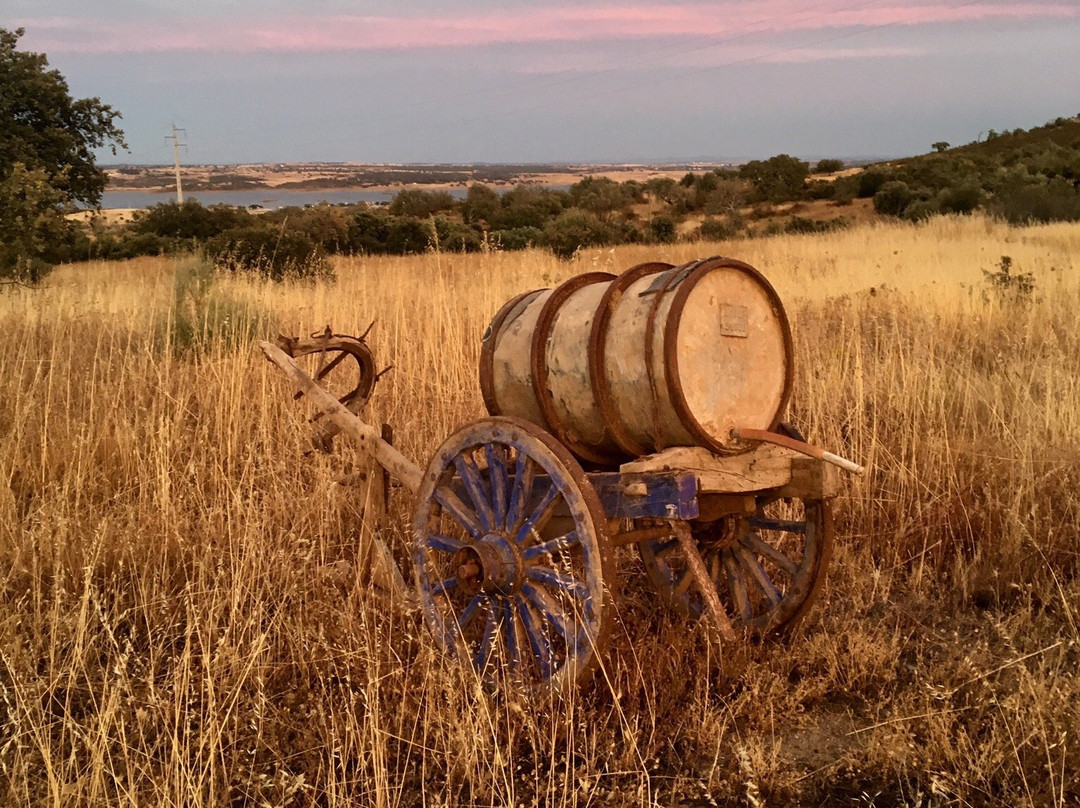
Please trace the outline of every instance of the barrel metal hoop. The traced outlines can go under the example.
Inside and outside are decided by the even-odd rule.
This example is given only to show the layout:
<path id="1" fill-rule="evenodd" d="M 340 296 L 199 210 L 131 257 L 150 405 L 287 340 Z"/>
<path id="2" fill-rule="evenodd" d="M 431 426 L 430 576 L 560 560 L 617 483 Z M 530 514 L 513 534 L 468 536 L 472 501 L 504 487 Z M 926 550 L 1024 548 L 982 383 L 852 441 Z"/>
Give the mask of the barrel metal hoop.
<path id="1" fill-rule="evenodd" d="M 724 268 L 736 269 L 750 275 L 762 288 L 771 302 L 782 331 L 785 355 L 784 385 L 778 406 L 768 429 L 774 430 L 782 419 L 790 399 L 794 372 L 793 341 L 789 322 L 780 298 L 771 284 L 757 269 L 741 261 L 719 256 L 699 262 L 691 276 L 678 286 L 665 324 L 664 343 L 664 369 L 669 395 L 676 414 L 683 426 L 703 446 L 722 454 L 731 454 L 740 451 L 737 447 L 722 442 L 723 436 L 711 436 L 690 410 L 683 390 L 678 364 L 677 337 L 685 304 L 694 286 L 713 269 Z"/>
<path id="2" fill-rule="evenodd" d="M 594 397 L 609 436 L 616 445 L 630 457 L 639 457 L 649 453 L 649 449 L 636 441 L 620 417 L 607 378 L 606 346 L 609 327 L 614 310 L 627 289 L 643 277 L 652 274 L 662 273 L 675 268 L 672 264 L 660 262 L 649 262 L 637 265 L 626 270 L 610 283 L 599 303 L 592 325 L 587 346 L 590 379 Z"/>
<path id="3" fill-rule="evenodd" d="M 479 378 L 482 397 L 489 415 L 497 416 L 502 414 L 500 410 L 495 392 L 494 379 L 494 357 L 504 324 L 513 322 L 535 298 L 547 289 L 538 289 L 519 294 L 503 305 L 492 320 L 481 342 L 481 351 L 479 367 Z"/>
<path id="4" fill-rule="evenodd" d="M 572 438 L 567 428 L 560 419 L 547 383 L 548 372 L 547 353 L 547 343 L 552 331 L 560 308 L 575 292 L 592 284 L 616 280 L 616 276 L 606 272 L 591 272 L 572 277 L 554 289 L 543 305 L 534 328 L 530 352 L 531 379 L 535 398 L 546 422 L 543 426 L 580 458 L 592 462 L 607 465 L 617 462 L 621 459 L 607 454 Z"/>

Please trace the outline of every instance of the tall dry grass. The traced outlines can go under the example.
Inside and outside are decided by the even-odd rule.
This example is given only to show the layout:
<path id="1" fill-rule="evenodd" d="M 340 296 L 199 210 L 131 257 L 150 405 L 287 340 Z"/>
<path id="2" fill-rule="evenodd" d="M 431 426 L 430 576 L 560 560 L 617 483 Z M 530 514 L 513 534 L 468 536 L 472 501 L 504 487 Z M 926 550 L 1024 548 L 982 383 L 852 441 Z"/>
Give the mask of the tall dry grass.
<path id="1" fill-rule="evenodd" d="M 64 267 L 39 290 L 8 289 L 0 298 L 0 797 L 9 805 L 318 806 L 682 804 L 1068 805 L 1078 799 L 1080 449 L 1080 226 L 1060 225 L 1015 229 L 979 217 L 869 227 L 821 236 L 599 251 L 564 264 L 541 252 L 339 260 L 336 285 L 274 285 L 226 277 L 200 288 L 197 267 L 164 259 Z M 254 333 L 362 332 L 372 320 L 375 354 L 395 369 L 379 383 L 369 419 L 394 424 L 398 448 L 422 463 L 458 424 L 483 415 L 476 375 L 480 335 L 493 312 L 511 295 L 593 269 L 620 270 L 645 260 L 687 261 L 714 251 L 740 258 L 765 271 L 787 303 L 796 337 L 798 374 L 791 417 L 811 439 L 872 466 L 868 477 L 847 481 L 838 504 L 837 547 L 824 606 L 801 634 L 784 643 L 718 648 L 702 629 L 658 610 L 632 552 L 619 557 L 623 583 L 614 645 L 594 686 L 561 703 L 522 694 L 490 694 L 436 653 L 415 616 L 393 608 L 365 576 L 364 495 L 336 482 L 361 466 L 342 440 L 334 457 L 307 455 L 305 412 L 249 340 Z M 1032 300 L 998 295 L 983 277 L 1005 255 L 1037 282 Z M 387 540 L 405 561 L 408 498 L 397 494 Z"/>

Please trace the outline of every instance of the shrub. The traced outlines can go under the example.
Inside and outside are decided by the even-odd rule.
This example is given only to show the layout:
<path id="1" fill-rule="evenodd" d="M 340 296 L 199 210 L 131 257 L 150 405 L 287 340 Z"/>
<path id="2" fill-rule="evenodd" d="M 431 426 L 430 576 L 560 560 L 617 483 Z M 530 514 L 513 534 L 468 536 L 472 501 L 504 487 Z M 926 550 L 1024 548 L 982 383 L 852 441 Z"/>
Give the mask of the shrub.
<path id="1" fill-rule="evenodd" d="M 1021 303 L 1030 301 L 1033 295 L 1035 287 L 1035 279 L 1033 273 L 1013 273 L 1011 256 L 1002 255 L 997 270 L 993 271 L 983 270 L 984 281 L 988 287 L 989 291 L 1002 303 Z M 984 291 L 984 298 L 989 296 Z"/>
<path id="2" fill-rule="evenodd" d="M 908 204 L 904 209 L 902 216 L 905 219 L 911 221 L 922 221 L 940 213 L 936 201 L 932 200 L 927 200 L 915 199 Z"/>
<path id="3" fill-rule="evenodd" d="M 398 192 L 390 203 L 388 208 L 391 215 L 427 218 L 437 213 L 454 210 L 457 204 L 451 193 L 444 191 L 428 191 L 416 189 L 406 189 Z"/>
<path id="4" fill-rule="evenodd" d="M 151 234 L 168 239 L 202 242 L 215 237 L 229 230 L 249 226 L 253 218 L 246 211 L 228 206 L 205 207 L 195 200 L 188 200 L 181 204 L 173 202 L 158 204 L 137 216 L 130 227 L 137 233 Z"/>
<path id="5" fill-rule="evenodd" d="M 798 216 L 794 216 L 784 224 L 782 232 L 786 234 L 810 234 L 831 232 L 847 226 L 848 222 L 844 219 L 837 219 L 821 221 Z"/>
<path id="6" fill-rule="evenodd" d="M 401 217 L 393 216 L 388 218 L 388 225 L 384 252 L 396 255 L 419 254 L 428 250 L 432 243 L 433 231 L 430 223 L 411 217 Z"/>
<path id="7" fill-rule="evenodd" d="M 581 210 L 571 209 L 561 214 L 544 229 L 548 244 L 556 256 L 563 259 L 570 259 L 579 248 L 589 246 L 601 246 L 612 242 L 610 228 L 596 216 Z"/>
<path id="8" fill-rule="evenodd" d="M 436 241 L 439 248 L 446 251 L 463 252 L 477 252 L 481 250 L 482 244 L 480 236 L 474 229 L 459 221 L 441 216 L 433 217 L 433 223 Z"/>
<path id="9" fill-rule="evenodd" d="M 843 170 L 845 166 L 844 161 L 837 159 L 832 159 L 826 158 L 818 161 L 814 167 L 813 173 L 818 174 L 834 173 Z"/>
<path id="10" fill-rule="evenodd" d="M 736 233 L 736 229 L 726 220 L 706 217 L 694 232 L 695 238 L 700 240 L 715 241 L 722 241 L 735 237 Z"/>
<path id="11" fill-rule="evenodd" d="M 290 279 L 321 278 L 332 277 L 332 272 L 326 261 L 322 250 L 304 234 L 286 229 L 273 230 L 263 227 L 254 226 L 235 230 L 220 235 L 208 242 L 206 251 L 219 268 L 230 271 L 253 272 L 275 281 Z"/>
<path id="12" fill-rule="evenodd" d="M 900 217 L 909 203 L 916 197 L 905 182 L 893 180 L 883 184 L 873 198 L 873 203 L 876 213 Z"/>
<path id="13" fill-rule="evenodd" d="M 942 213 L 957 213 L 966 214 L 970 213 L 978 207 L 982 200 L 982 191 L 977 185 L 969 184 L 943 189 L 938 196 L 938 207 Z"/>
<path id="14" fill-rule="evenodd" d="M 991 210 L 1011 223 L 1020 224 L 1033 222 L 1070 221 L 1080 220 L 1080 190 L 1061 178 L 1045 182 L 1035 182 L 1025 183 L 1014 180 L 997 190 L 991 205 Z"/>
<path id="15" fill-rule="evenodd" d="M 857 190 L 856 195 L 860 198 L 871 198 L 875 196 L 878 191 L 890 178 L 887 174 L 881 171 L 873 169 L 867 169 L 857 176 Z"/>
<path id="16" fill-rule="evenodd" d="M 543 230 L 533 227 L 522 227 L 492 231 L 489 237 L 491 242 L 499 248 L 506 250 L 520 250 L 535 246 L 547 246 L 547 238 Z"/>
<path id="17" fill-rule="evenodd" d="M 650 220 L 648 228 L 648 241 L 655 243 L 662 243 L 666 244 L 675 242 L 677 239 L 677 228 L 675 220 L 670 216 L 663 214 L 657 214 Z"/>

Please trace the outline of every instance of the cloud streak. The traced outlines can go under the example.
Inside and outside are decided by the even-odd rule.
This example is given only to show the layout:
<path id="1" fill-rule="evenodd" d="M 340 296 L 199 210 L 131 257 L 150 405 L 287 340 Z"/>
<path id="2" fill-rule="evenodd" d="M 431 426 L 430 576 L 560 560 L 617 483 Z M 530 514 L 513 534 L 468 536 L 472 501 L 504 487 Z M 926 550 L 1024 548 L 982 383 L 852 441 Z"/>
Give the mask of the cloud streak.
<path id="1" fill-rule="evenodd" d="M 327 15 L 276 15 L 254 20 L 227 16 L 105 21 L 91 17 L 25 18 L 14 23 L 27 28 L 26 46 L 50 53 L 142 53 L 195 51 L 225 53 L 361 51 L 461 48 L 534 43 L 583 43 L 593 41 L 690 37 L 727 39 L 754 34 L 775 35 L 809 30 L 902 27 L 1001 20 L 1080 20 L 1080 6 L 1070 2 L 1009 2 L 990 4 L 903 1 L 877 7 L 852 8 L 849 4 L 807 12 L 801 0 L 768 0 L 748 4 L 730 0 L 720 3 L 661 5 L 539 6 L 466 15 L 428 14 L 419 16 Z"/>

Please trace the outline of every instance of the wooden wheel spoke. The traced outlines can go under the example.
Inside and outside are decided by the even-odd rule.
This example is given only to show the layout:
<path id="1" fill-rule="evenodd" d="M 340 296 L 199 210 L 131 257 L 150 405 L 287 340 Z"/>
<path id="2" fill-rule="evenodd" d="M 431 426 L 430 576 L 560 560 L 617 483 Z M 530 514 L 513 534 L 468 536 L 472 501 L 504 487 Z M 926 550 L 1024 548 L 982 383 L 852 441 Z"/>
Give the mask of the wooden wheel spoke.
<path id="1" fill-rule="evenodd" d="M 750 602 L 742 570 L 731 552 L 723 552 L 723 563 L 727 572 L 729 588 L 741 618 L 745 621 L 749 621 L 753 616 L 753 611 Z"/>
<path id="2" fill-rule="evenodd" d="M 754 556 L 744 547 L 739 547 L 736 551 L 740 565 L 748 571 L 751 577 L 773 606 L 778 605 L 782 599 L 782 595 Z"/>
<path id="3" fill-rule="evenodd" d="M 567 644 L 572 646 L 576 644 L 576 632 L 571 629 L 572 620 L 558 602 L 544 589 L 529 582 L 524 582 L 521 591 L 531 604 L 537 609 L 544 620 L 551 625 Z"/>
<path id="4" fill-rule="evenodd" d="M 463 542 L 441 534 L 434 534 L 427 538 L 427 545 L 432 549 L 444 552 L 454 553 L 467 545 Z"/>
<path id="5" fill-rule="evenodd" d="M 668 553 L 678 545 L 678 540 L 674 538 L 654 542 L 652 546 L 652 552 L 655 557 L 660 557 Z"/>
<path id="6" fill-rule="evenodd" d="M 435 596 L 443 595 L 457 588 L 458 582 L 456 578 L 448 578 L 434 583 L 431 587 L 432 594 Z"/>
<path id="7" fill-rule="evenodd" d="M 550 677 L 555 659 L 551 644 L 544 629 L 542 620 L 535 615 L 533 606 L 524 599 L 519 596 L 516 603 L 523 627 L 531 649 L 540 669 L 541 676 L 545 678 Z"/>
<path id="8" fill-rule="evenodd" d="M 492 506 L 494 515 L 495 529 L 501 529 L 505 527 L 508 505 L 508 492 L 509 482 L 506 464 L 506 452 L 503 444 L 487 443 L 484 448 L 488 466 L 488 474 L 490 485 Z"/>
<path id="9" fill-rule="evenodd" d="M 769 519 L 758 517 L 753 517 L 748 520 L 749 525 L 754 528 L 761 530 L 771 530 L 802 534 L 806 532 L 806 522 L 798 520 Z"/>
<path id="10" fill-rule="evenodd" d="M 473 661 L 475 669 L 482 672 L 486 667 L 489 659 L 498 625 L 494 605 L 489 609 L 484 631 L 475 656 Z"/>
<path id="11" fill-rule="evenodd" d="M 568 449 L 539 427 L 522 419 L 493 417 L 462 426 L 438 448 L 421 480 L 412 533 L 415 575 L 424 618 L 441 647 L 473 665 L 487 682 L 542 681 L 555 692 L 564 692 L 593 673 L 610 638 L 613 611 L 608 603 L 614 575 L 603 505 L 590 480 Z"/>
<path id="12" fill-rule="evenodd" d="M 508 659 L 514 665 L 518 664 L 521 658 L 518 631 L 518 621 L 512 601 L 504 598 L 502 605 L 502 632 Z"/>
<path id="13" fill-rule="evenodd" d="M 532 492 L 532 487 L 535 474 L 535 465 L 526 454 L 522 452 L 518 456 L 515 466 L 515 471 L 506 520 L 506 530 L 516 532 L 520 525 L 526 505 Z"/>
<path id="14" fill-rule="evenodd" d="M 459 629 L 464 630 L 471 623 L 480 607 L 488 598 L 482 594 L 476 594 L 470 601 L 457 618 L 457 622 Z"/>
<path id="15" fill-rule="evenodd" d="M 688 566 L 682 573 L 675 584 L 673 591 L 678 597 L 688 592 L 694 581 L 694 577 L 691 570 Z"/>
<path id="16" fill-rule="evenodd" d="M 525 569 L 524 575 L 530 579 L 564 591 L 576 598 L 588 600 L 588 591 L 585 585 L 571 576 L 561 574 L 545 567 L 532 566 Z"/>
<path id="17" fill-rule="evenodd" d="M 559 488 L 553 481 L 534 510 L 517 531 L 516 539 L 519 544 L 523 544 L 531 531 L 540 531 L 551 517 L 560 496 Z"/>
<path id="18" fill-rule="evenodd" d="M 579 543 L 577 531 L 575 530 L 564 535 L 536 545 L 531 546 L 522 551 L 522 556 L 524 560 L 529 561 L 545 555 L 549 555 L 569 548 Z"/>
<path id="19" fill-rule="evenodd" d="M 444 485 L 436 489 L 432 498 L 462 527 L 466 530 L 473 539 L 480 540 L 485 534 L 474 512 L 466 505 L 460 499 L 449 487 Z"/>
<path id="20" fill-rule="evenodd" d="M 752 533 L 748 533 L 740 540 L 744 546 L 758 555 L 766 557 L 775 563 L 789 578 L 794 579 L 798 572 L 798 565 L 779 550 Z"/>
<path id="21" fill-rule="evenodd" d="M 480 521 L 481 526 L 486 533 L 495 530 L 495 518 L 491 503 L 491 498 L 484 485 L 479 468 L 471 455 L 463 453 L 456 456 L 453 460 L 454 465 L 457 470 Z"/>

